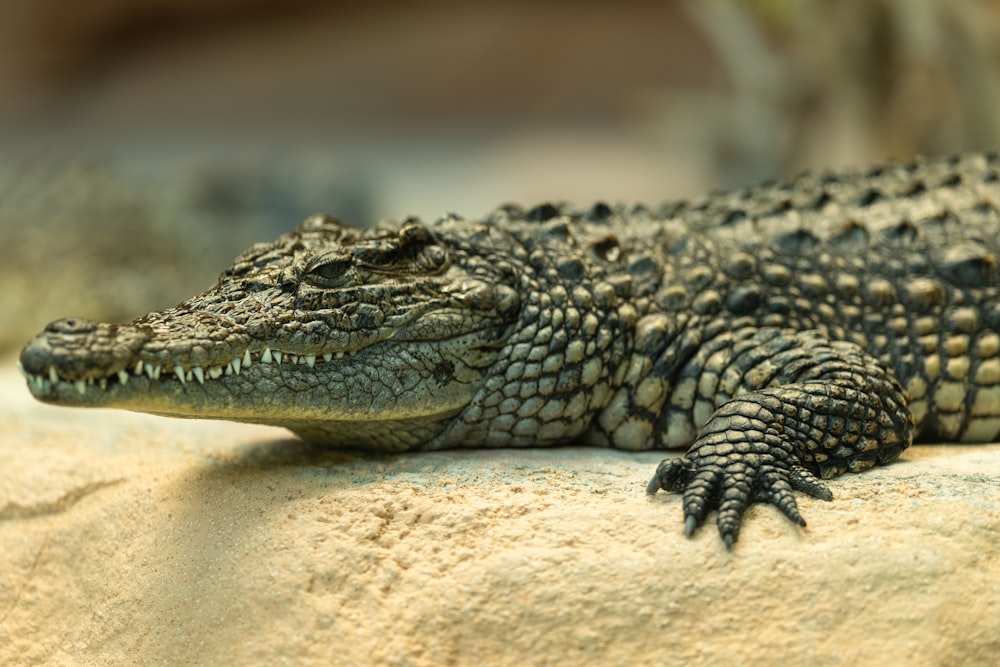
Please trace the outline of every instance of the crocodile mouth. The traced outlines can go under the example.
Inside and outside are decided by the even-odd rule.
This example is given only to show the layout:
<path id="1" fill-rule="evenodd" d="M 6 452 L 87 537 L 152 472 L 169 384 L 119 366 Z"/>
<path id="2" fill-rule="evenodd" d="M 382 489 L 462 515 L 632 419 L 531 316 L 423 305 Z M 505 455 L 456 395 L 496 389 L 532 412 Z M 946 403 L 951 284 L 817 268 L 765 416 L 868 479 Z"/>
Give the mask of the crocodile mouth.
<path id="1" fill-rule="evenodd" d="M 255 352 L 248 348 L 240 355 L 236 355 L 224 365 L 211 365 L 169 364 L 139 360 L 130 367 L 121 369 L 103 376 L 72 379 L 68 377 L 62 377 L 54 365 L 49 366 L 45 373 L 32 373 L 27 371 L 19 360 L 18 369 L 26 379 L 30 390 L 35 397 L 42 398 L 52 395 L 64 394 L 73 388 L 82 398 L 91 389 L 109 390 L 115 386 L 126 386 L 135 378 L 144 378 L 148 381 L 175 379 L 182 384 L 193 383 L 206 384 L 224 377 L 238 376 L 246 369 L 256 363 L 302 365 L 311 368 L 360 353 L 362 350 L 315 354 L 311 353 L 295 353 L 266 347 L 262 350 Z"/>
<path id="2" fill-rule="evenodd" d="M 248 346 L 224 363 L 192 364 L 189 360 L 155 361 L 143 359 L 140 351 L 137 360 L 117 363 L 104 370 L 95 363 L 69 367 L 73 373 L 58 370 L 56 359 L 44 357 L 27 347 L 18 363 L 18 369 L 26 379 L 29 390 L 37 400 L 63 406 L 120 407 L 176 416 L 211 416 L 216 412 L 230 416 L 258 410 L 268 403 L 267 391 L 260 383 L 276 388 L 285 383 L 301 396 L 318 391 L 327 401 L 335 395 L 350 402 L 348 376 L 369 373 L 389 356 L 386 351 L 390 345 L 415 352 L 434 348 L 460 350 L 461 364 L 481 370 L 490 364 L 509 333 L 508 325 L 491 325 L 434 341 L 413 338 L 389 337 L 358 347 L 330 352 L 301 352 L 267 346 L 254 348 Z M 323 410 L 336 411 L 336 406 L 325 404 Z"/>

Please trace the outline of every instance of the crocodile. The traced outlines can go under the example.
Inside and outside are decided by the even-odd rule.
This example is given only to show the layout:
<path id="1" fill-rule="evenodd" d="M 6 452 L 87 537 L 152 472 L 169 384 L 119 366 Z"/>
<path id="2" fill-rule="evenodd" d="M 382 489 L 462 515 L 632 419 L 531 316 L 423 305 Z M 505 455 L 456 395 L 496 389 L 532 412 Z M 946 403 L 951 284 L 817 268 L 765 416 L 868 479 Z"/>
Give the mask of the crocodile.
<path id="1" fill-rule="evenodd" d="M 124 324 L 99 323 L 80 318 L 56 320 L 24 347 L 18 360 L 34 397 L 57 405 L 120 408 L 169 416 L 224 419 L 283 426 L 309 441 L 388 452 L 469 447 L 533 447 L 575 443 L 632 450 L 687 448 L 658 465 L 646 492 L 680 492 L 686 534 L 696 531 L 713 511 L 724 544 L 734 546 L 745 509 L 753 503 L 769 503 L 802 527 L 795 491 L 830 501 L 829 478 L 891 462 L 915 439 L 988 443 L 1000 435 L 1000 241 L 1000 159 L 994 152 L 886 163 L 871 169 L 816 173 L 659 206 L 595 204 L 585 209 L 547 202 L 529 209 L 507 204 L 478 220 L 451 214 L 428 224 L 412 217 L 359 230 L 327 215 L 314 215 L 289 234 L 245 250 L 206 293 Z"/>

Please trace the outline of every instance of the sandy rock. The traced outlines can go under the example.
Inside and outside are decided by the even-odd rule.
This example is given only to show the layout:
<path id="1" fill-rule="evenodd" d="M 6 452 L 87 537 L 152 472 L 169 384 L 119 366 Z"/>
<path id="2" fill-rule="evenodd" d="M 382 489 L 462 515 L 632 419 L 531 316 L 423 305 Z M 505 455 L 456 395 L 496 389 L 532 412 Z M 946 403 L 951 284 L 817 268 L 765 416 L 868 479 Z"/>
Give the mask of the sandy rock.
<path id="1" fill-rule="evenodd" d="M 0 373 L 0 420 L 0 664 L 386 664 L 395 665 L 654 664 L 993 665 L 1000 650 L 1000 446 L 915 446 L 895 465 L 833 481 L 834 502 L 799 499 L 810 527 L 798 530 L 770 507 L 753 507 L 734 551 L 726 552 L 713 526 L 685 539 L 677 495 L 645 496 L 643 488 L 661 454 L 584 449 L 461 451 L 379 457 L 333 452 L 301 443 L 280 430 L 223 423 L 170 420 L 119 412 L 58 409 L 34 403 L 13 371 Z"/>

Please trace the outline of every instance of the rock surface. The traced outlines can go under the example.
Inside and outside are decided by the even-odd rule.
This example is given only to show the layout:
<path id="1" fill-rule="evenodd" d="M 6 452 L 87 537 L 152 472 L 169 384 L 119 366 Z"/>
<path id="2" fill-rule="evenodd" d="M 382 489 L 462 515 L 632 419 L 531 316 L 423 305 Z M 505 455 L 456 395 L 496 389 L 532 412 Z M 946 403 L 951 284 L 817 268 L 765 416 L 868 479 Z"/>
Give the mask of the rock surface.
<path id="1" fill-rule="evenodd" d="M 388 664 L 392 665 L 729 664 L 994 664 L 1000 649 L 1000 446 L 915 446 L 895 465 L 833 481 L 834 502 L 799 498 L 810 527 L 799 531 L 770 507 L 752 507 L 735 550 L 726 552 L 713 527 L 685 539 L 677 495 L 645 496 L 643 488 L 661 454 L 584 449 L 461 451 L 381 457 L 326 451 L 298 442 L 280 430 L 223 423 L 170 420 L 119 412 L 61 410 L 34 403 L 13 370 L 0 372 L 0 664 Z"/>

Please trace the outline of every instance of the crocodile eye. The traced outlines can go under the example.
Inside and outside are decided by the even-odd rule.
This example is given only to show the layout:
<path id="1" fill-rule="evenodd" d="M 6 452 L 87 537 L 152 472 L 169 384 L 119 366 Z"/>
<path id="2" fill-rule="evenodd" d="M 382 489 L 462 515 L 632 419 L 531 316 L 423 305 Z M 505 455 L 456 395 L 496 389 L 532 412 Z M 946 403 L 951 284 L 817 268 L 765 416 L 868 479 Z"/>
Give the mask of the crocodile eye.
<path id="1" fill-rule="evenodd" d="M 317 287 L 334 288 L 348 286 L 354 281 L 351 270 L 352 264 L 350 260 L 345 258 L 338 258 L 312 263 L 306 267 L 304 278 L 307 282 Z"/>
<path id="2" fill-rule="evenodd" d="M 450 259 L 448 252 L 439 246 L 428 246 L 423 253 L 423 258 L 426 270 L 430 273 L 434 273 L 447 269 Z"/>

